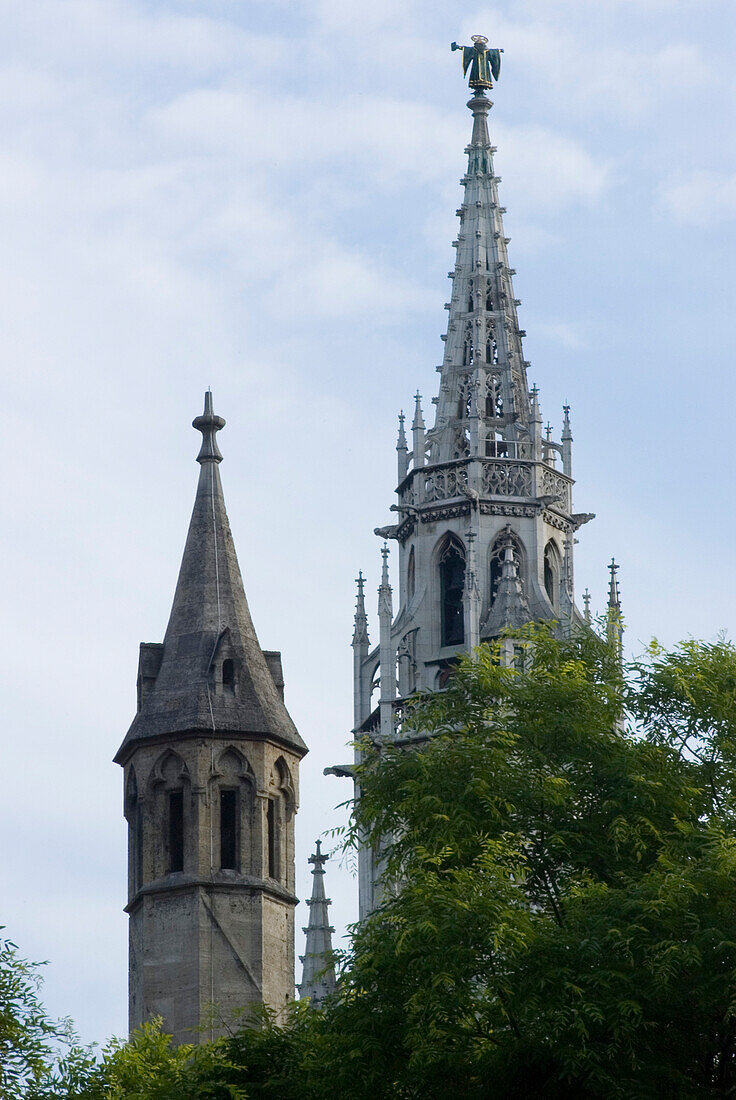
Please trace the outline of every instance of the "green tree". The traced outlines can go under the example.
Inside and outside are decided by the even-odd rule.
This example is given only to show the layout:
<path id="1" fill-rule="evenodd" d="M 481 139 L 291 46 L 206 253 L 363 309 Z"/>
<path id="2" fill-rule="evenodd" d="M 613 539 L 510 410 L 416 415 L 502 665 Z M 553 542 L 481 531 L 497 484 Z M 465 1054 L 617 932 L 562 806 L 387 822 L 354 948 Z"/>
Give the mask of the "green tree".
<path id="1" fill-rule="evenodd" d="M 345 1067 L 345 1095 L 508 1097 L 519 1095 L 634 1097 L 731 1095 L 736 1088 L 734 1013 L 736 993 L 736 835 L 732 810 L 736 756 L 736 655 L 731 645 L 687 643 L 670 655 L 656 649 L 624 678 L 609 648 L 589 632 L 560 641 L 544 628 L 532 628 L 519 639 L 527 654 L 524 673 L 501 666 L 493 646 L 461 662 L 446 691 L 417 701 L 404 723 L 417 737 L 403 748 L 365 746 L 361 803 L 355 808 L 352 837 L 387 846 L 386 901 L 357 933 L 341 997 L 325 1011 L 332 1074 Z"/>
<path id="2" fill-rule="evenodd" d="M 0 937 L 0 1096 L 4 1100 L 41 1095 L 53 1082 L 64 1089 L 83 1079 L 91 1062 L 90 1052 L 79 1046 L 69 1020 L 54 1020 L 49 1017 L 40 999 L 42 981 L 39 963 L 32 963 L 20 956 L 16 944 L 6 937 Z"/>
<path id="3" fill-rule="evenodd" d="M 55 1092 L 26 1094 L 80 1100 L 217 1100 L 427 1098 L 601 1097 L 641 1100 L 671 1095 L 679 1100 L 736 1095 L 736 652 L 728 642 L 684 643 L 669 653 L 654 644 L 644 659 L 623 672 L 610 648 L 590 631 L 559 640 L 545 627 L 530 627 L 515 639 L 524 668 L 504 668 L 493 645 L 461 660 L 445 692 L 419 698 L 407 709 L 402 746 L 362 746 L 361 791 L 346 842 L 381 844 L 387 854 L 383 904 L 357 931 L 343 962 L 340 989 L 319 1011 L 294 1004 L 286 1019 L 263 1013 L 256 1026 L 242 1027 L 216 1043 L 174 1049 L 154 1024 L 139 1032 L 129 1044 L 111 1044 L 96 1067 L 77 1061 Z"/>

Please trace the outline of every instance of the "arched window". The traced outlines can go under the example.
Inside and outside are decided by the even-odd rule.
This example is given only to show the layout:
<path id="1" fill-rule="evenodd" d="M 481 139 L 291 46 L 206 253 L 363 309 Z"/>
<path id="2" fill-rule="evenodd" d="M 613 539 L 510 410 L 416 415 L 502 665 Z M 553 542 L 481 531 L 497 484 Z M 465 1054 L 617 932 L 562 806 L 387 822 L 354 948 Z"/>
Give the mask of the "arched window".
<path id="1" fill-rule="evenodd" d="M 190 805 L 191 783 L 188 769 L 181 756 L 172 750 L 165 750 L 153 768 L 149 782 L 153 799 L 152 816 L 155 823 L 150 845 L 146 844 L 146 851 L 151 850 L 151 877 L 180 872 L 190 867 L 192 859 L 190 827 Z M 150 870 L 146 867 L 147 877 Z"/>
<path id="2" fill-rule="evenodd" d="M 560 559 L 558 550 L 553 540 L 550 540 L 545 547 L 544 558 L 544 583 L 545 589 L 552 605 L 557 610 L 559 601 L 560 567 Z"/>
<path id="3" fill-rule="evenodd" d="M 288 853 L 293 842 L 292 821 L 294 809 L 294 790 L 288 767 L 283 757 L 278 757 L 270 776 L 269 795 L 266 805 L 266 871 L 268 877 L 281 882 L 289 888 L 293 888 Z"/>
<path id="4" fill-rule="evenodd" d="M 468 311 L 472 312 L 474 308 L 474 289 L 473 280 L 471 279 L 469 283 L 468 302 Z"/>
<path id="5" fill-rule="evenodd" d="M 254 836 L 258 835 L 253 825 L 255 781 L 250 764 L 240 750 L 231 745 L 224 749 L 213 762 L 210 777 L 210 793 L 209 802 L 212 814 L 213 842 L 210 851 L 212 870 L 231 870 L 247 874 L 251 873 L 254 865 Z"/>
<path id="6" fill-rule="evenodd" d="M 222 679 L 223 687 L 233 690 L 235 683 L 235 670 L 234 661 L 228 658 L 223 661 L 222 668 Z"/>
<path id="7" fill-rule="evenodd" d="M 407 599 L 411 600 L 415 593 L 415 550 L 413 545 L 410 550 L 407 568 Z"/>
<path id="8" fill-rule="evenodd" d="M 496 596 L 502 572 L 506 546 L 510 540 L 512 548 L 512 555 L 516 564 L 517 574 L 523 586 L 523 553 L 521 543 L 511 529 L 506 529 L 494 542 L 490 558 L 490 606 L 492 606 Z"/>
<path id="9" fill-rule="evenodd" d="M 465 573 L 465 556 L 461 543 L 451 535 L 439 557 L 440 588 L 441 598 L 441 623 L 442 645 L 446 646 L 463 644 L 464 638 L 463 596 Z"/>

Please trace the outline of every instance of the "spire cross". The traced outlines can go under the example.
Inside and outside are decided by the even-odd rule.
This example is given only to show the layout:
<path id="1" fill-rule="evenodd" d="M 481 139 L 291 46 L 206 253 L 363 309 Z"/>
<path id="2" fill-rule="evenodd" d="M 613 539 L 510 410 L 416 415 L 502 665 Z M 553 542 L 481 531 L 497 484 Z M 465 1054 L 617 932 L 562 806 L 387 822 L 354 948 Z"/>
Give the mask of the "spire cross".
<path id="1" fill-rule="evenodd" d="M 321 850 L 321 842 L 318 838 L 315 843 L 316 852 L 308 858 L 308 862 L 314 864 L 313 874 L 320 873 L 324 873 L 324 864 L 329 858 L 329 854 L 323 854 Z"/>
<path id="2" fill-rule="evenodd" d="M 591 595 L 589 590 L 587 586 L 583 594 L 584 610 L 584 615 L 587 622 L 590 622 L 591 616 L 590 607 L 591 599 Z"/>
<path id="3" fill-rule="evenodd" d="M 545 427 L 546 436 L 547 440 L 550 440 L 552 431 L 552 426 L 550 422 L 549 421 Z"/>
<path id="4" fill-rule="evenodd" d="M 361 598 L 364 596 L 364 585 L 365 581 L 361 569 L 358 576 L 355 581 L 358 588 L 358 597 Z"/>

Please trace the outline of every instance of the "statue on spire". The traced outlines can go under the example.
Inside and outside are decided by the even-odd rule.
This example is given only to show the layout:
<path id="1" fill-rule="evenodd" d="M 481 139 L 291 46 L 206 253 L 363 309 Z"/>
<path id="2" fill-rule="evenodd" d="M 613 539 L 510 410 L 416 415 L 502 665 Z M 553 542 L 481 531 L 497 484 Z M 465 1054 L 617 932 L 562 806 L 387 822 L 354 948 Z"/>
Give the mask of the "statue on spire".
<path id="1" fill-rule="evenodd" d="M 463 74 L 467 75 L 470 68 L 469 86 L 476 91 L 493 87 L 491 76 L 497 81 L 499 77 L 502 49 L 488 48 L 488 39 L 481 35 L 474 35 L 472 38 L 473 46 L 461 46 L 455 42 L 451 43 L 451 51 L 462 50 L 462 60 Z"/>

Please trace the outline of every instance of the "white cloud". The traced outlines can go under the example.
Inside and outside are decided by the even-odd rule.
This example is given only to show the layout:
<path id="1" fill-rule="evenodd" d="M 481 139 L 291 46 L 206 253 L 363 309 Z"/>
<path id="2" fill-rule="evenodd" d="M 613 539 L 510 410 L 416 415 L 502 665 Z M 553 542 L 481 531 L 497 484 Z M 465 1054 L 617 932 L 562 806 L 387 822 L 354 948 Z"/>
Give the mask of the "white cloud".
<path id="1" fill-rule="evenodd" d="M 682 223 L 703 226 L 719 224 L 736 218 L 736 173 L 722 173 L 703 171 L 697 171 L 673 181 L 663 187 L 660 196 L 660 207 Z"/>
<path id="2" fill-rule="evenodd" d="M 571 351 L 583 348 L 587 343 L 583 327 L 580 323 L 564 321 L 547 322 L 536 320 L 535 325 L 535 336 L 546 338 Z"/>

